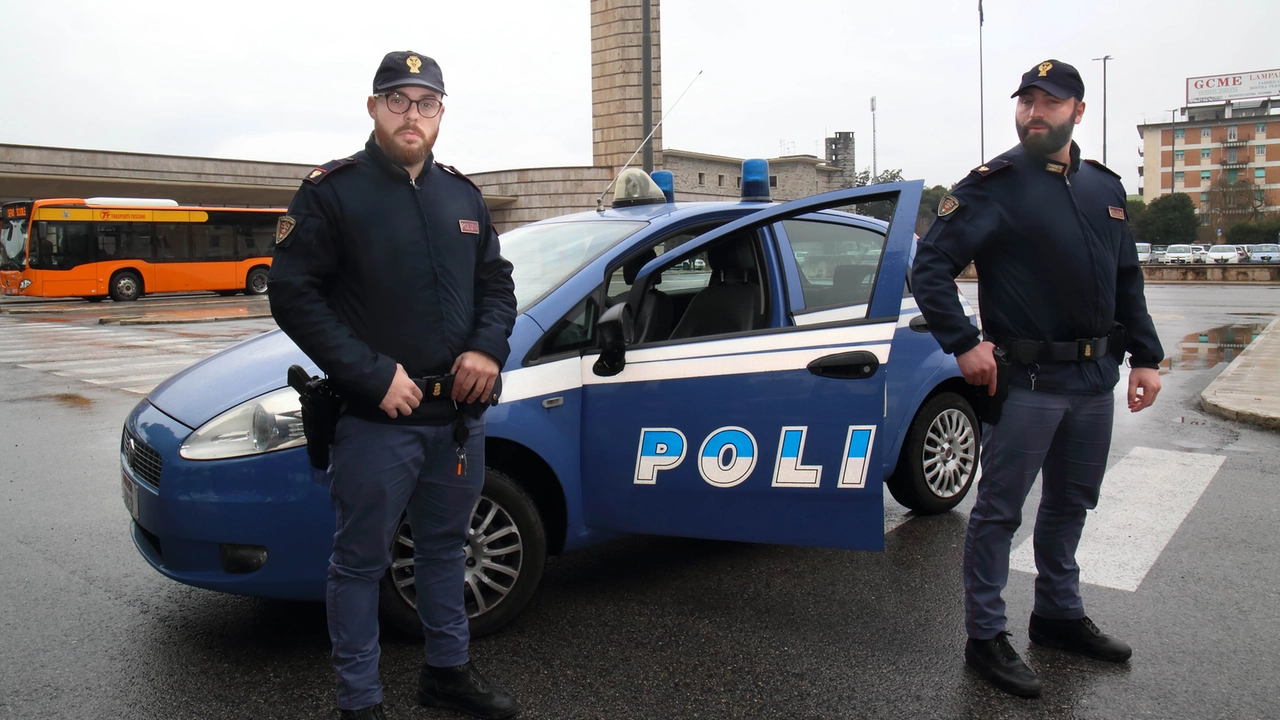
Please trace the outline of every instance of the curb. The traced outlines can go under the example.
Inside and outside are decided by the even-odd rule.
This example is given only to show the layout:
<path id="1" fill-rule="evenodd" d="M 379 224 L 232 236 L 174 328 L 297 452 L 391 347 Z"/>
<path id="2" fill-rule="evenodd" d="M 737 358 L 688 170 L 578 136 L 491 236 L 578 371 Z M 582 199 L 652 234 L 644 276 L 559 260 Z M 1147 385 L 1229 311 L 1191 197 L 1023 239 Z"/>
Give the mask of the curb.
<path id="1" fill-rule="evenodd" d="M 160 318 L 149 318 L 137 316 L 129 317 L 101 317 L 98 321 L 99 325 L 115 324 L 123 326 L 130 325 L 159 325 L 207 323 L 272 317 L 271 312 L 231 316 L 215 316 L 199 318 L 170 319 Z"/>
<path id="2" fill-rule="evenodd" d="M 1259 410 L 1235 406 L 1228 401 L 1217 399 L 1217 393 L 1221 385 L 1230 379 L 1242 366 L 1243 361 L 1251 359 L 1253 352 L 1267 341 L 1273 333 L 1277 334 L 1275 341 L 1280 343 L 1280 319 L 1272 321 L 1246 349 L 1216 378 L 1208 386 L 1201 394 L 1201 405 L 1209 413 L 1233 421 L 1249 423 L 1273 430 L 1280 430 L 1280 397 L 1272 398 L 1275 402 L 1275 409 Z"/>

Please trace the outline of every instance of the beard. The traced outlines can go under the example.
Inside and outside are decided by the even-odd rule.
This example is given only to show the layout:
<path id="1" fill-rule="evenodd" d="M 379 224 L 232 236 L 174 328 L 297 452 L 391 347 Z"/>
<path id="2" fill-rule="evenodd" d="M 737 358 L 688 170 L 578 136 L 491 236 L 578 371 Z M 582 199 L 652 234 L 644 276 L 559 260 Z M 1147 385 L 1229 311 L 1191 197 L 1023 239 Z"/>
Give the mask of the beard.
<path id="1" fill-rule="evenodd" d="M 402 124 L 389 128 L 375 123 L 375 138 L 378 145 L 393 163 L 403 167 L 410 167 L 424 162 L 431 152 L 434 144 L 434 137 L 429 138 L 417 126 Z M 421 139 L 421 143 L 410 145 L 399 137 L 399 133 L 407 128 Z"/>
<path id="2" fill-rule="evenodd" d="M 1068 144 L 1071 140 L 1074 124 L 1073 119 L 1068 119 L 1059 125 L 1055 126 L 1042 121 L 1034 121 L 1024 124 L 1015 123 L 1022 147 L 1029 153 L 1042 156 L 1048 156 L 1060 150 Z M 1036 127 L 1048 128 L 1045 132 L 1033 136 L 1030 132 L 1033 122 Z"/>

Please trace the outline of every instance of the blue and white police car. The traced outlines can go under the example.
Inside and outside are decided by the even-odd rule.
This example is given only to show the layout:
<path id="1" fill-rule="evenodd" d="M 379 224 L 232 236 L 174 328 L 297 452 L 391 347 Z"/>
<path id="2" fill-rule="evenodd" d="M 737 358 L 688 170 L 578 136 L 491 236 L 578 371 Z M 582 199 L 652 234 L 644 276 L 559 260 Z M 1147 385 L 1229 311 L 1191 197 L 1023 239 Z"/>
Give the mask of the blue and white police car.
<path id="1" fill-rule="evenodd" d="M 896 183 L 839 191 L 781 204 L 769 203 L 767 163 L 745 162 L 743 202 L 680 203 L 641 170 L 624 171 L 611 208 L 532 223 L 502 236 L 503 254 L 513 262 L 518 308 L 500 404 L 487 412 L 485 487 L 473 514 L 467 553 L 466 602 L 476 636 L 496 630 L 522 611 L 539 583 L 546 558 L 627 533 L 883 550 L 883 486 L 904 506 L 923 514 L 947 511 L 967 494 L 979 463 L 977 402 L 954 362 L 932 339 L 910 295 L 909 270 L 921 182 Z M 322 600 L 335 520 L 326 486 L 316 481 L 306 456 L 297 394 L 284 383 L 289 364 L 320 370 L 277 330 L 226 349 L 166 380 L 132 411 L 124 425 L 121 453 L 123 489 L 137 549 L 158 572 L 190 585 L 239 595 Z M 414 607 L 412 536 L 406 522 L 396 536 L 382 594 L 384 616 L 405 630 L 421 632 Z M 890 223 L 834 209 L 872 201 L 892 201 L 896 208 Z"/>

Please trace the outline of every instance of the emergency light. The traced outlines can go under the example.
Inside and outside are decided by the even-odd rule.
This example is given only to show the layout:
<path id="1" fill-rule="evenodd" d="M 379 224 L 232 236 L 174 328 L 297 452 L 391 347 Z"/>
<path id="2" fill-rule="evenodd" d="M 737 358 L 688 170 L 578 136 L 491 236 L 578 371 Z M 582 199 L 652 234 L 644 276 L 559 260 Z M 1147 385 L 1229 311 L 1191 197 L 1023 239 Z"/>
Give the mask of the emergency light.
<path id="1" fill-rule="evenodd" d="M 661 170 L 651 172 L 651 177 L 664 194 L 667 203 L 674 203 L 674 176 L 671 171 Z"/>
<path id="2" fill-rule="evenodd" d="M 741 200 L 748 201 L 771 202 L 771 197 L 769 181 L 769 165 L 766 159 L 747 159 L 742 162 Z"/>
<path id="3" fill-rule="evenodd" d="M 668 202 L 667 197 L 653 179 L 642 170 L 638 168 L 627 168 L 618 176 L 612 207 L 616 208 L 650 204 L 660 204 Z"/>

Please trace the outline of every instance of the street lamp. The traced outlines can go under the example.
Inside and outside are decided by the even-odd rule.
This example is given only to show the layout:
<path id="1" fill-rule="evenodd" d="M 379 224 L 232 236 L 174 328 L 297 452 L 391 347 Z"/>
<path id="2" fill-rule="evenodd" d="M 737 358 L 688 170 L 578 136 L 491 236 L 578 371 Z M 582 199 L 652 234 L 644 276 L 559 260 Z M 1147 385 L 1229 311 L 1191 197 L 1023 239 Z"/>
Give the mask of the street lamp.
<path id="1" fill-rule="evenodd" d="M 1107 162 L 1107 139 L 1106 126 L 1107 104 L 1107 62 L 1113 58 L 1109 54 L 1099 58 L 1093 58 L 1094 61 L 1102 61 L 1103 65 L 1103 147 L 1102 159 L 1104 166 Z"/>

